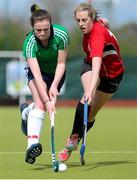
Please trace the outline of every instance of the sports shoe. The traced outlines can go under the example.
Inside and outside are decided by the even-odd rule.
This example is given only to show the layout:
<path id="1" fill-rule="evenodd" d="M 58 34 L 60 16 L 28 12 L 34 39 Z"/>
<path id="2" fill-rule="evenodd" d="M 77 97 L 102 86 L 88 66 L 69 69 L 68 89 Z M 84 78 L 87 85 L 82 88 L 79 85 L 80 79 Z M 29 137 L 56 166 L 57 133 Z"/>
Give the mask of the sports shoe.
<path id="1" fill-rule="evenodd" d="M 60 161 L 64 162 L 65 161 L 69 159 L 72 152 L 72 151 L 65 148 L 60 152 L 59 151 L 59 155 L 58 156 Z"/>
<path id="2" fill-rule="evenodd" d="M 22 131 L 24 134 L 25 135 L 27 136 L 27 120 L 25 120 L 22 119 L 21 123 L 21 127 Z M 22 111 L 29 106 L 27 105 L 29 104 L 24 103 L 22 104 L 21 104 L 20 108 L 21 114 L 21 118 L 22 116 Z M 26 114 L 26 119 L 27 119 L 27 115 Z"/>
<path id="3" fill-rule="evenodd" d="M 40 143 L 36 143 L 38 144 L 34 144 L 27 150 L 25 160 L 26 163 L 33 164 L 35 161 L 37 156 L 38 157 L 42 152 L 42 147 Z"/>
<path id="4" fill-rule="evenodd" d="M 71 155 L 72 151 L 78 150 L 77 149 L 80 139 L 78 136 L 78 134 L 74 134 L 69 138 L 68 139 L 65 147 L 60 153 L 59 151 L 59 156 L 58 154 L 60 161 L 64 161 L 63 162 L 69 159 Z"/>

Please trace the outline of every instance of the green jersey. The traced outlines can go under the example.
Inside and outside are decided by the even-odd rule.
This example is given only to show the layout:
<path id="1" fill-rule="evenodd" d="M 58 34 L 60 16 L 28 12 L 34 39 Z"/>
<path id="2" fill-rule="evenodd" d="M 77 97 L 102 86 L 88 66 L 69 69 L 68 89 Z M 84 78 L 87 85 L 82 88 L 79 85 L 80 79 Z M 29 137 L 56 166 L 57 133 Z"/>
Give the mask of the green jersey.
<path id="1" fill-rule="evenodd" d="M 23 54 L 25 58 L 37 58 L 40 68 L 41 72 L 51 73 L 54 74 L 56 68 L 58 56 L 58 50 L 62 50 L 68 47 L 69 41 L 69 36 L 67 30 L 63 27 L 59 25 L 53 24 L 51 30 L 51 35 L 49 41 L 48 47 L 45 48 L 36 37 L 33 31 L 28 34 L 24 42 L 23 47 Z"/>

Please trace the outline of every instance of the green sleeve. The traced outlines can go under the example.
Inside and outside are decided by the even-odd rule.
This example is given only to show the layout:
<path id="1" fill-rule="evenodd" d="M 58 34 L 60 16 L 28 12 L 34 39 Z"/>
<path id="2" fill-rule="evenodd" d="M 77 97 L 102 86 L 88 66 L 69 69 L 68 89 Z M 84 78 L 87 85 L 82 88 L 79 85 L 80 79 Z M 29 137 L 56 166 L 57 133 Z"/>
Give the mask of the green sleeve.
<path id="1" fill-rule="evenodd" d="M 26 58 L 35 58 L 36 56 L 36 41 L 34 35 L 32 34 L 33 35 L 28 35 L 25 40 L 23 46 L 23 56 Z"/>
<path id="2" fill-rule="evenodd" d="M 65 32 L 63 33 L 62 34 L 60 37 L 59 49 L 62 50 L 68 47 L 69 45 L 69 35 L 67 31 L 63 31 Z"/>

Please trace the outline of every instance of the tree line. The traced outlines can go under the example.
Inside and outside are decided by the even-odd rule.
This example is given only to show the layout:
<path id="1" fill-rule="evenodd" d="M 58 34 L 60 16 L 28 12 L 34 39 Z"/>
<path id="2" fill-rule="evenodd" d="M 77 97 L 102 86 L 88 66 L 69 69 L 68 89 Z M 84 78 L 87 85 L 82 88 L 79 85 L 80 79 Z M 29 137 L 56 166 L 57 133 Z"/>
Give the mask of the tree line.
<path id="1" fill-rule="evenodd" d="M 0 27 L 0 50 L 22 50 L 22 45 L 26 35 L 28 33 L 23 25 L 22 26 L 20 22 L 18 22 L 11 21 L 6 24 L 3 22 L 1 22 Z M 122 55 L 125 56 L 137 56 L 137 40 L 136 36 L 137 28 L 137 24 L 135 23 L 128 23 L 116 29 L 114 29 L 112 30 L 116 36 L 120 44 L 121 52 Z M 80 46 L 82 38 L 82 35 L 80 31 L 77 27 L 75 27 L 69 32 L 70 36 L 70 41 L 69 56 L 72 57 L 76 56 L 80 56 L 83 54 L 82 51 L 82 47 Z"/>

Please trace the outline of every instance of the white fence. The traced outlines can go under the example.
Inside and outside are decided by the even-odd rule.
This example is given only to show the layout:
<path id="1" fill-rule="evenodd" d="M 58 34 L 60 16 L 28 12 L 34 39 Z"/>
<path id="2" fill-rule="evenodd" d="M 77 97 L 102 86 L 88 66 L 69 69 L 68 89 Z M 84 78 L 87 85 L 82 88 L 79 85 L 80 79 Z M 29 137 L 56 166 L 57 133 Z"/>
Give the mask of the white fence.
<path id="1" fill-rule="evenodd" d="M 5 61 L 4 65 L 5 71 L 4 69 L 5 74 L 2 74 L 2 75 L 6 82 L 6 93 L 12 97 L 12 98 L 16 98 L 19 97 L 19 102 L 20 104 L 25 101 L 26 95 L 30 95 L 30 91 L 27 85 L 27 80 L 25 76 L 25 73 L 24 68 L 26 64 L 25 60 L 22 55 L 22 51 L 0 51 L 0 63 L 1 63 Z M 1 65 L 0 67 L 1 69 Z"/>
<path id="2" fill-rule="evenodd" d="M 26 61 L 23 56 L 22 53 L 22 51 L 0 51 L 0 81 L 2 81 L 1 77 L 2 79 L 3 77 L 3 82 L 0 82 L 1 85 L 2 83 L 6 92 L 5 93 L 15 99 L 15 98 L 19 98 L 19 104 L 23 104 L 21 103 L 26 101 L 26 96 L 30 96 L 31 94 L 29 89 L 27 85 L 27 80 L 24 68 L 26 65 Z M 65 92 L 65 82 L 61 90 L 60 95 L 64 94 Z M 2 85 L 1 87 L 0 85 L 0 93 L 1 91 Z M 1 67 L 5 69 L 2 71 Z M 3 67 L 1 66 L 2 64 L 3 66 Z M 1 92 L 0 94 L 1 96 Z"/>

